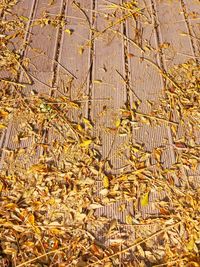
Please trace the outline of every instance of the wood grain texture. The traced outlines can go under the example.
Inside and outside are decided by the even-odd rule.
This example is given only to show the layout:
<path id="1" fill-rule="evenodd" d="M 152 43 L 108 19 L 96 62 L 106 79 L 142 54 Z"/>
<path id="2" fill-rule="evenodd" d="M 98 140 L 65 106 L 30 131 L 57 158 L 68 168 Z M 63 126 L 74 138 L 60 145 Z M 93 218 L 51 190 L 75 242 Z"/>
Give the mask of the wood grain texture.
<path id="1" fill-rule="evenodd" d="M 147 101 L 159 102 L 159 98 L 164 94 L 165 85 L 165 81 L 159 70 L 159 68 L 164 71 L 176 64 L 183 63 L 187 58 L 184 54 L 192 54 L 190 39 L 187 36 L 183 41 L 181 34 L 182 31 L 187 30 L 184 20 L 181 25 L 177 24 L 177 21 L 183 19 L 183 15 L 181 15 L 182 7 L 178 1 L 169 2 L 157 0 L 159 1 L 138 1 L 139 5 L 144 11 L 143 15 L 138 18 L 137 21 L 129 20 L 128 25 L 128 37 L 133 40 L 141 49 L 132 45 L 129 41 L 129 53 L 131 56 L 129 57 L 130 75 L 130 82 L 134 92 L 142 102 L 140 106 L 140 111 L 146 113 L 151 110 Z M 137 142 L 145 144 L 146 151 L 152 151 L 153 148 L 165 146 L 167 143 L 169 148 L 165 150 L 162 156 L 162 162 L 165 167 L 170 166 L 174 163 L 176 159 L 175 152 L 172 147 L 173 141 L 170 128 L 168 124 L 163 124 L 160 126 L 149 126 L 151 125 L 142 126 L 139 130 L 133 131 L 133 139 Z M 144 216 L 151 214 L 158 214 L 154 204 L 149 203 L 149 205 L 145 207 L 139 207 L 139 209 Z M 154 199 L 162 199 L 165 193 L 159 194 L 155 192 L 150 194 L 150 197 L 154 203 Z M 132 94 L 132 99 L 136 100 L 135 94 Z M 144 52 L 140 52 L 142 48 Z"/>
<path id="2" fill-rule="evenodd" d="M 33 86 L 27 88 L 26 90 L 29 91 L 29 89 L 37 91 L 41 93 L 46 93 L 48 94 L 52 85 L 54 75 L 54 71 L 55 59 L 57 51 L 57 46 L 59 30 L 59 26 L 52 26 L 51 22 L 47 25 L 37 24 L 38 21 L 45 20 L 46 17 L 45 14 L 48 14 L 48 18 L 53 21 L 53 20 L 57 21 L 61 20 L 61 16 L 63 4 L 63 0 L 57 0 L 54 4 L 50 5 L 48 0 L 44 1 L 37 0 L 35 6 L 35 11 L 32 23 L 31 34 L 29 40 L 29 44 L 25 52 L 25 56 L 31 61 L 27 70 L 30 74 L 33 81 Z M 35 77 L 42 82 L 47 84 L 47 86 L 37 81 L 34 77 Z"/>
<path id="3" fill-rule="evenodd" d="M 187 25 L 187 31 L 186 33 L 191 42 L 192 50 L 194 57 L 194 59 L 198 65 L 200 61 L 200 37 L 199 39 L 200 33 L 200 1 L 198 0 L 190 0 L 192 1 L 185 0 L 181 0 L 184 13 L 184 18 Z M 188 173 L 189 177 L 191 176 L 191 178 L 196 186 L 199 184 L 200 180 L 200 164 L 198 168 L 196 171 L 191 171 L 191 169 Z M 195 134 L 197 143 L 200 144 L 200 132 L 196 130 Z"/>
<path id="4" fill-rule="evenodd" d="M 155 16 L 158 23 L 159 38 L 160 46 L 160 50 L 163 55 L 165 68 L 167 69 L 171 67 L 176 64 L 181 64 L 188 60 L 189 56 L 193 57 L 194 55 L 193 47 L 190 39 L 188 35 L 188 31 L 187 24 L 185 20 L 183 6 L 181 5 L 181 1 L 165 1 L 153 0 L 152 2 L 154 6 L 156 12 Z"/>
<path id="5" fill-rule="evenodd" d="M 74 124 L 83 122 L 82 117 L 88 118 L 88 105 L 90 81 L 91 61 L 91 46 L 85 45 L 90 42 L 92 34 L 92 23 L 93 1 L 89 0 L 78 3 L 78 2 L 72 0 L 66 1 L 65 16 L 67 23 L 63 29 L 60 41 L 59 53 L 57 61 L 56 77 L 55 84 L 58 90 L 54 90 L 52 95 L 55 97 L 65 97 L 70 101 L 74 101 L 79 104 L 79 108 L 70 108 L 62 115 L 68 120 Z M 51 150 L 51 145 L 57 140 L 57 141 L 66 143 L 65 134 L 68 134 L 69 126 L 68 124 L 62 134 L 59 134 L 53 124 L 48 133 L 48 143 Z M 57 155 L 60 162 L 63 155 Z"/>
<path id="6" fill-rule="evenodd" d="M 61 0 L 56 2 L 55 6 L 49 6 L 49 1 L 44 1 L 36 0 L 32 5 L 32 11 L 30 6 L 25 6 L 29 13 L 28 17 L 30 18 L 29 29 L 27 30 L 31 33 L 27 37 L 26 42 L 28 42 L 28 45 L 23 53 L 25 58 L 29 58 L 31 62 L 27 70 L 31 79 L 32 79 L 33 83 L 32 85 L 27 85 L 23 92 L 24 96 L 29 96 L 31 91 L 48 94 L 51 92 L 50 87 L 52 86 L 52 82 L 54 75 L 54 60 L 56 53 L 57 42 L 58 34 L 58 27 L 53 27 L 52 25 L 48 25 L 43 28 L 39 25 L 35 27 L 34 22 L 42 18 L 43 12 L 48 12 L 54 15 L 54 17 L 61 14 L 62 4 Z M 11 121 L 6 134 L 6 138 L 3 145 L 4 150 L 6 149 L 15 150 L 19 148 L 31 149 L 34 143 L 34 137 L 30 137 L 25 140 L 20 140 L 16 137 L 20 134 L 20 128 L 23 123 L 21 118 L 16 117 L 15 119 Z M 20 74 L 19 81 L 27 83 L 27 79 L 23 71 Z M 41 150 L 35 148 L 35 153 L 33 152 L 35 160 L 39 157 Z M 2 162 L 4 157 L 4 152 L 2 156 Z M 47 86 L 43 85 L 47 83 Z M 32 17 L 29 15 L 32 14 Z"/>
<path id="7" fill-rule="evenodd" d="M 123 33 L 123 25 L 119 23 L 119 24 L 104 32 L 105 28 L 109 26 L 109 21 L 107 22 L 101 13 L 108 14 L 109 10 L 107 9 L 104 1 L 98 1 L 96 4 L 96 22 L 97 36 L 94 41 L 94 60 L 91 95 L 92 95 L 91 112 L 91 118 L 96 128 L 96 133 L 101 137 L 102 143 L 102 150 L 101 152 L 104 159 L 108 156 L 108 159 L 113 166 L 113 170 L 118 168 L 123 165 L 119 158 L 116 154 L 116 150 L 120 145 L 124 141 L 122 137 L 117 137 L 115 140 L 115 131 L 113 130 L 114 133 L 109 133 L 108 127 L 115 129 L 115 125 L 116 121 L 119 117 L 119 109 L 123 107 L 127 101 L 126 90 L 124 82 L 118 73 L 125 77 L 124 58 L 123 38 L 114 33 L 113 30 Z M 105 101 L 98 101 L 98 99 L 105 99 Z M 113 1 L 116 3 L 120 4 L 120 1 Z M 111 148 L 112 152 L 109 152 Z M 113 147 L 111 147 L 113 143 Z"/>
<path id="8" fill-rule="evenodd" d="M 159 67 L 161 67 L 161 63 L 158 54 L 158 48 L 157 39 L 153 17 L 150 3 L 146 3 L 145 1 L 138 1 L 139 5 L 144 11 L 144 15 L 142 15 L 137 18 L 137 22 L 132 19 L 128 21 L 128 37 L 136 42 L 141 48 L 140 50 L 129 42 L 129 51 L 130 85 L 134 93 L 130 92 L 132 101 L 136 101 L 137 99 L 134 94 L 136 94 L 141 101 L 141 106 L 140 104 L 139 110 L 144 113 L 148 113 L 150 110 L 150 106 L 147 101 L 158 101 L 159 97 L 162 95 L 164 87 L 162 77 L 157 68 L 151 64 L 147 61 L 143 59 L 143 57 L 155 63 Z M 167 138 L 167 134 L 166 125 L 160 126 L 156 126 L 144 125 L 140 129 L 133 131 L 133 137 L 135 141 L 140 143 L 144 143 L 147 150 L 151 150 L 155 147 L 157 147 L 163 144 L 165 138 Z M 145 52 L 140 52 L 142 48 Z"/>
<path id="9" fill-rule="evenodd" d="M 77 100 L 83 100 L 84 103 L 88 103 L 89 85 L 89 77 L 91 65 L 91 60 L 90 56 L 91 52 L 91 46 L 85 44 L 90 43 L 92 31 L 92 11 L 93 5 L 91 0 L 84 1 L 80 3 L 80 7 L 75 1 L 69 0 L 67 3 L 66 14 L 67 24 L 63 30 L 63 32 L 61 40 L 60 51 L 57 80 L 58 84 L 64 83 L 66 90 L 62 92 L 72 101 Z M 85 117 L 88 112 L 87 105 L 83 104 L 81 109 Z M 71 114 L 76 122 L 77 120 L 77 115 L 75 112 L 74 116 Z"/>
<path id="10" fill-rule="evenodd" d="M 125 83 L 123 79 L 126 75 L 125 70 L 124 47 L 123 32 L 123 21 L 119 22 L 119 17 L 122 16 L 121 12 L 117 11 L 112 23 L 115 25 L 112 25 L 110 20 L 113 10 L 108 9 L 108 4 L 104 1 L 96 1 L 95 18 L 96 16 L 95 24 L 96 32 L 94 35 L 94 55 L 91 91 L 91 104 L 89 112 L 91 119 L 95 126 L 95 136 L 100 136 L 101 144 L 100 152 L 102 156 L 102 161 L 106 160 L 110 164 L 111 170 L 105 162 L 105 168 L 108 173 L 120 173 L 120 168 L 127 164 L 125 157 L 119 152 L 125 153 L 124 143 L 128 143 L 128 137 L 120 136 L 116 127 L 116 122 L 120 117 L 120 108 L 126 107 L 127 99 L 127 92 Z M 119 201 L 114 204 L 106 206 L 96 211 L 97 216 L 103 215 L 113 219 L 118 219 L 122 222 L 125 222 L 125 218 L 127 214 L 133 214 L 133 205 L 124 201 Z M 121 1 L 117 0 L 112 2 L 116 4 L 121 4 Z M 99 183 L 98 190 L 102 189 L 102 183 Z M 126 206 L 124 210 L 120 211 L 122 205 Z M 106 99 L 103 101 L 97 101 L 100 99 Z"/>
<path id="11" fill-rule="evenodd" d="M 140 0 L 138 3 L 138 7 L 142 9 L 141 15 L 136 15 L 135 20 L 134 18 L 130 18 L 127 23 L 127 38 L 132 41 L 128 41 L 128 58 L 130 78 L 130 86 L 132 90 L 130 91 L 131 107 L 133 107 L 133 102 L 140 100 L 141 102 L 138 110 L 144 114 L 150 112 L 150 106 L 147 101 L 156 102 L 163 93 L 164 86 L 161 74 L 159 72 L 150 62 L 143 59 L 144 58 L 153 62 L 159 67 L 161 68 L 161 63 L 158 54 L 157 35 L 156 37 L 155 25 L 153 17 L 151 4 L 147 1 Z M 144 144 L 144 149 L 151 152 L 154 148 L 163 146 L 168 136 L 166 125 L 156 126 L 141 124 L 139 129 L 133 129 L 133 144 L 135 143 Z M 156 194 L 156 191 L 149 194 L 149 204 L 143 208 L 139 203 L 137 209 L 137 213 L 141 213 L 143 217 L 158 215 L 158 211 L 155 207 L 154 202 L 155 199 L 162 198 L 162 194 Z M 175 160 L 173 152 L 169 152 L 161 158 L 165 165 L 170 165 Z"/>
<path id="12" fill-rule="evenodd" d="M 35 1 L 29 1 L 23 0 L 18 3 L 17 6 L 14 7 L 12 16 L 9 14 L 3 14 L 1 15 L 5 17 L 5 19 L 12 20 L 12 18 L 15 14 L 18 16 L 24 16 L 30 19 L 26 26 L 25 31 L 24 38 L 21 38 L 23 39 L 17 37 L 12 40 L 12 47 L 8 47 L 8 49 L 15 50 L 21 55 L 23 61 L 24 57 L 25 48 L 25 44 L 28 40 L 29 36 L 30 25 L 30 21 L 32 18 L 34 10 Z M 2 149 L 9 147 L 9 141 L 10 137 L 12 134 L 13 126 L 12 128 L 13 124 L 12 117 L 11 120 L 7 128 L 2 133 L 1 137 L 0 146 Z M 3 74 L 1 71 L 0 76 L 2 78 L 6 78 L 10 79 L 10 73 L 4 71 Z M 5 154 L 3 149 L 0 162 L 0 166 L 2 166 L 3 158 Z M 0 88 L 2 88 L 2 84 L 0 84 Z M 12 35 L 12 32 L 8 33 Z"/>
<path id="13" fill-rule="evenodd" d="M 156 12 L 156 16 L 158 21 L 159 27 L 158 26 L 160 39 L 161 40 L 168 43 L 170 48 L 166 49 L 162 49 L 162 55 L 163 63 L 165 70 L 175 65 L 184 63 L 190 59 L 194 59 L 197 63 L 198 61 L 199 50 L 198 45 L 198 37 L 199 27 L 198 20 L 192 20 L 198 17 L 200 6 L 199 1 L 175 1 L 168 3 L 156 0 L 153 0 L 155 6 Z M 177 135 L 177 139 L 185 137 L 185 132 L 180 125 Z M 168 52 L 174 51 L 174 56 L 170 58 Z"/>
<path id="14" fill-rule="evenodd" d="M 195 57 L 196 61 L 199 62 L 200 52 L 200 38 L 199 40 L 200 32 L 200 4 L 199 0 L 181 0 L 184 11 L 184 14 L 185 20 L 187 24 L 187 33 L 191 43 Z"/>

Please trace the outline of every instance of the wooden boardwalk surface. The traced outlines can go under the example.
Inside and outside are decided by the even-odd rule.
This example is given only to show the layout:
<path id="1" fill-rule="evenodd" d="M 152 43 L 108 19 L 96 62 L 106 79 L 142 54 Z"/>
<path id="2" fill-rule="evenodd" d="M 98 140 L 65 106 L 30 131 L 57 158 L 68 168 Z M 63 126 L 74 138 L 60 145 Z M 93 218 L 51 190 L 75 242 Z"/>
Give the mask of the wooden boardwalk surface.
<path id="1" fill-rule="evenodd" d="M 165 82 L 162 76 L 152 64 L 142 59 L 144 57 L 158 65 L 161 69 L 166 71 L 175 64 L 182 64 L 189 58 L 199 58 L 198 40 L 199 32 L 198 22 L 192 16 L 192 12 L 199 12 L 199 1 L 162 1 L 156 0 L 138 1 L 138 6 L 144 10 L 144 15 L 137 20 L 128 19 L 124 22 L 117 21 L 121 14 L 111 22 L 117 26 L 110 26 L 110 21 L 106 19 L 113 11 L 106 8 L 107 2 L 103 0 L 99 1 L 86 0 L 79 4 L 73 1 L 58 0 L 50 6 L 49 1 L 29 1 L 23 0 L 17 5 L 16 13 L 30 18 L 24 43 L 30 42 L 30 47 L 17 43 L 21 48 L 22 55 L 30 59 L 31 63 L 28 70 L 34 83 L 25 90 L 28 95 L 33 90 L 53 96 L 59 94 L 51 88 L 58 86 L 62 81 L 67 82 L 71 81 L 71 88 L 67 93 L 73 101 L 81 97 L 87 100 L 82 106 L 82 114 L 94 123 L 96 133 L 100 136 L 102 144 L 101 151 L 104 158 L 108 159 L 114 172 L 126 165 L 125 161 L 119 157 L 119 148 L 123 149 L 123 144 L 131 141 L 124 137 L 117 137 L 111 132 L 106 131 L 106 127 L 113 127 L 119 116 L 119 109 L 125 107 L 132 107 L 133 102 L 139 98 L 142 103 L 141 108 L 144 112 L 148 111 L 147 101 L 155 101 L 159 97 Z M 170 130 L 168 126 L 158 127 L 144 126 L 137 130 L 132 130 L 133 142 L 144 143 L 148 150 L 162 145 L 166 138 L 171 145 L 173 141 Z M 27 147 L 32 140 L 17 142 L 13 141 L 18 128 L 12 120 L 6 132 L 2 134 L 1 148 L 13 149 L 17 147 Z M 45 16 L 45 12 L 53 17 L 59 14 L 64 17 L 67 22 L 66 28 L 48 26 L 42 27 L 40 25 L 32 27 L 33 23 Z M 170 148 L 165 160 L 167 165 L 175 160 L 173 148 Z M 104 208 L 101 213 L 108 212 L 112 218 L 116 211 L 112 206 L 111 210 Z M 123 4 L 121 0 L 111 2 L 119 6 Z M 77 114 L 73 114 L 73 120 L 78 120 Z M 21 74 L 20 81 L 27 79 Z"/>
<path id="2" fill-rule="evenodd" d="M 28 18 L 26 33 L 23 41 L 16 41 L 15 46 L 20 48 L 20 52 L 23 58 L 28 58 L 30 62 L 27 68 L 32 84 L 23 89 L 26 96 L 38 93 L 51 97 L 66 96 L 72 101 L 81 101 L 81 110 L 69 111 L 70 121 L 79 122 L 82 116 L 89 120 L 94 126 L 94 136 L 100 139 L 99 150 L 107 172 L 117 174 L 124 173 L 128 164 L 128 158 L 131 153 L 131 147 L 138 143 L 143 144 L 144 151 L 151 151 L 168 143 L 168 148 L 162 158 L 163 164 L 167 166 L 175 163 L 175 153 L 173 132 L 170 125 L 164 123 L 160 126 L 143 125 L 138 129 L 133 123 L 130 134 L 119 134 L 115 128 L 122 115 L 120 109 L 129 110 L 134 109 L 136 101 L 140 102 L 139 112 L 146 114 L 150 111 L 150 102 L 156 102 L 163 93 L 166 83 L 166 78 L 161 75 L 175 65 L 181 64 L 192 58 L 196 63 L 200 57 L 200 26 L 199 22 L 200 4 L 198 0 L 138 0 L 138 6 L 142 12 L 141 17 L 136 13 L 132 16 L 120 7 L 131 1 L 115 0 L 85 0 L 81 1 L 65 0 L 20 0 L 16 7 L 17 14 Z M 35 139 L 31 137 L 16 141 L 16 136 L 23 130 L 19 126 L 20 122 L 11 119 L 7 129 L 1 131 L 1 168 L 5 169 L 7 165 L 4 166 L 7 151 L 15 150 L 21 148 L 27 149 L 33 145 Z M 155 216 L 157 210 L 150 204 L 144 207 L 125 199 L 123 203 L 115 203 L 96 210 L 96 216 L 104 216 L 125 222 L 129 215 L 134 215 L 134 210 L 138 209 L 141 213 Z M 40 142 L 52 144 L 59 137 L 55 130 L 44 125 L 41 129 L 43 138 Z M 34 162 L 44 154 L 44 146 L 36 149 L 36 153 L 28 152 Z M 22 72 L 19 78 L 19 83 L 27 83 L 27 76 Z M 53 21 L 41 27 L 47 18 Z M 126 205 L 122 213 L 118 210 L 122 204 Z M 97 181 L 100 191 L 103 182 Z M 150 202 L 156 197 L 156 193 L 150 197 Z M 5 78 L 6 73 L 1 73 L 1 78 Z M 184 134 L 180 128 L 180 138 Z M 198 178 L 198 172 L 193 175 Z M 127 158 L 122 152 L 126 151 Z M 185 171 L 185 176 L 189 175 Z"/>

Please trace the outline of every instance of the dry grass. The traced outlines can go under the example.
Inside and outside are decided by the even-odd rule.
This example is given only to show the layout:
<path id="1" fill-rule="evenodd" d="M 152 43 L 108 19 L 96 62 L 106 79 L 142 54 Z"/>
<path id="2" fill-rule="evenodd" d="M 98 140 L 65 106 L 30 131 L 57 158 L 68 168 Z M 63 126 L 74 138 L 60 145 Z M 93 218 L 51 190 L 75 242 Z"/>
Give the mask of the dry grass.
<path id="1" fill-rule="evenodd" d="M 172 166 L 164 167 L 162 163 L 163 152 L 169 150 L 169 144 L 147 152 L 142 144 L 133 143 L 126 145 L 130 152 L 127 162 L 130 170 L 117 175 L 109 174 L 105 168 L 106 164 L 98 151 L 100 144 L 98 138 L 93 136 L 93 123 L 82 116 L 78 122 L 70 121 L 70 113 L 81 109 L 80 103 L 71 101 L 66 97 L 50 97 L 38 94 L 23 95 L 21 88 L 26 85 L 19 83 L 20 72 L 25 72 L 29 60 L 22 58 L 21 47 L 26 30 L 27 18 L 15 15 L 9 19 L 12 9 L 18 1 L 3 1 L 0 5 L 0 11 L 3 17 L 0 23 L 0 70 L 2 75 L 0 105 L 0 130 L 3 134 L 10 122 L 16 123 L 17 129 L 14 139 L 15 147 L 1 150 L 3 159 L 0 180 L 0 262 L 1 266 L 97 266 L 199 266 L 200 232 L 200 187 L 190 172 L 198 169 L 200 149 L 197 139 L 200 118 L 199 111 L 199 66 L 194 60 L 173 68 L 164 77 L 171 77 L 167 81 L 165 94 L 158 103 L 152 105 L 152 112 L 144 114 L 139 111 L 139 104 L 137 100 L 133 109 L 121 109 L 121 117 L 117 120 L 113 129 L 117 135 L 130 135 L 132 130 L 143 125 L 165 125 L 171 128 L 176 159 Z M 133 204 L 135 214 L 127 214 L 125 224 L 102 217 L 95 218 L 95 209 L 121 201 L 121 212 L 129 200 Z M 142 11 L 132 2 L 119 6 L 108 3 L 109 8 L 115 12 L 125 10 L 124 17 L 111 24 L 107 30 Z M 58 16 L 53 20 L 46 15 L 41 20 L 37 20 L 36 24 L 62 26 L 63 20 Z M 137 207 L 144 209 L 150 206 L 155 208 L 157 214 L 144 218 Z M 97 181 L 102 184 L 100 192 L 97 188 Z M 97 239 L 97 232 L 101 232 L 102 240 Z M 100 32 L 93 36 L 96 38 L 105 32 Z M 17 41 L 19 49 L 11 45 Z M 157 196 L 151 199 L 152 194 Z M 29 74 L 25 74 L 28 80 Z"/>

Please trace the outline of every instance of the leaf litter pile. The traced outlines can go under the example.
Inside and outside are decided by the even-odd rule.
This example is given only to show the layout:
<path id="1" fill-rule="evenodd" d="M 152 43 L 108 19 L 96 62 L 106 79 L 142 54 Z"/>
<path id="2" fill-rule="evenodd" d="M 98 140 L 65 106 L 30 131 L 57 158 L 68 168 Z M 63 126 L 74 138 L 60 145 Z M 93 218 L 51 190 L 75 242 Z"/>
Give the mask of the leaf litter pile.
<path id="1" fill-rule="evenodd" d="M 140 127 L 144 124 L 157 125 L 164 124 L 171 129 L 173 144 L 167 144 L 147 152 L 143 144 L 133 143 L 128 144 L 129 154 L 128 162 L 129 170 L 116 175 L 106 169 L 106 164 L 98 151 L 101 143 L 93 134 L 93 123 L 81 116 L 79 123 L 71 121 L 68 115 L 72 110 L 79 111 L 80 105 L 64 96 L 56 97 L 42 96 L 35 93 L 25 97 L 20 90 L 26 85 L 18 83 L 20 72 L 25 71 L 28 60 L 22 58 L 22 52 L 12 47 L 17 38 L 24 39 L 27 21 L 26 17 L 14 15 L 14 21 L 10 16 L 17 1 L 2 1 L 0 7 L 2 17 L 0 24 L 0 69 L 3 74 L 1 81 L 0 130 L 3 136 L 11 120 L 18 124 L 18 130 L 14 140 L 18 145 L 12 148 L 3 148 L 1 153 L 3 160 L 0 181 L 0 236 L 0 260 L 1 266 L 137 266 L 199 266 L 200 258 L 199 252 L 200 248 L 200 188 L 195 180 L 195 174 L 198 170 L 200 147 L 198 140 L 200 115 L 199 105 L 200 101 L 200 67 L 194 60 L 175 66 L 167 73 L 165 94 L 158 103 L 153 103 L 151 112 L 147 115 L 138 111 L 140 103 L 136 102 L 133 109 L 121 109 L 121 117 L 116 123 L 117 134 L 130 135 L 132 127 Z M 103 217 L 96 217 L 95 209 L 121 202 L 120 209 L 122 213 L 127 203 L 131 203 L 134 213 L 126 214 L 125 223 Z M 176 159 L 170 167 L 163 166 L 162 161 L 163 153 L 168 150 L 173 145 Z M 58 16 L 52 21 L 46 16 L 37 22 L 43 25 L 50 24 L 55 28 L 63 23 Z M 157 212 L 152 215 L 142 216 L 140 208 L 144 209 L 150 206 Z M 122 8 L 133 9 L 133 4 L 127 5 Z M 97 183 L 101 183 L 101 189 L 97 191 Z M 28 141 L 28 146 L 18 146 Z M 98 231 L 103 238 L 99 238 Z"/>

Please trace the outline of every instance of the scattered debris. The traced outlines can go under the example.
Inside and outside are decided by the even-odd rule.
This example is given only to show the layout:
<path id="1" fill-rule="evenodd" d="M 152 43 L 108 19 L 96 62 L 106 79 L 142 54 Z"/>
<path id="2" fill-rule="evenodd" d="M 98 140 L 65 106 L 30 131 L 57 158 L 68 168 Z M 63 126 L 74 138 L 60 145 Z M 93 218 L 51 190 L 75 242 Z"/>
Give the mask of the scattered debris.
<path id="1" fill-rule="evenodd" d="M 2 148 L 3 160 L 0 181 L 0 266 L 28 266 L 123 266 L 140 266 L 199 266 L 200 234 L 200 187 L 191 181 L 189 171 L 198 169 L 199 164 L 200 146 L 197 141 L 200 117 L 200 67 L 194 60 L 175 66 L 167 74 L 165 93 L 158 102 L 151 105 L 152 111 L 146 115 L 139 111 L 140 101 L 136 101 L 130 109 L 122 107 L 112 129 L 118 136 L 131 136 L 133 131 L 145 125 L 163 125 L 171 129 L 173 137 L 173 144 L 166 144 L 147 152 L 144 145 L 131 141 L 126 145 L 129 152 L 126 156 L 128 169 L 117 175 L 105 169 L 105 162 L 98 150 L 100 142 L 94 134 L 94 123 L 81 115 L 78 122 L 70 121 L 70 111 L 81 110 L 81 105 L 77 102 L 62 96 L 52 97 L 35 93 L 28 95 L 23 94 L 22 89 L 26 85 L 19 83 L 19 73 L 26 70 L 27 60 L 22 58 L 20 50 L 10 49 L 10 43 L 16 38 L 23 39 L 29 19 L 25 15 L 8 19 L 18 1 L 2 1 L 0 8 L 2 18 L 0 25 L 0 71 L 7 71 L 7 77 L 1 79 L 0 108 L 0 133 L 4 131 L 11 120 L 19 126 L 14 137 L 15 148 Z M 119 212 L 124 212 L 127 203 L 131 203 L 134 211 L 125 215 L 125 222 L 121 224 L 118 220 L 95 216 L 95 210 L 120 202 Z M 107 30 L 142 11 L 137 6 L 135 0 L 119 5 L 107 1 L 110 10 L 125 12 L 125 17 L 112 23 L 105 31 L 96 33 L 95 39 Z M 45 13 L 41 19 L 34 21 L 33 25 L 63 27 L 67 24 L 64 18 Z M 169 168 L 162 165 L 163 153 L 172 145 L 177 159 Z M 151 205 L 155 206 L 156 214 L 142 215 L 141 210 L 146 209 Z M 73 31 L 67 28 L 65 32 L 72 36 Z M 102 80 L 93 80 L 94 83 L 101 84 Z M 97 191 L 97 183 L 101 183 L 101 189 Z M 177 186 L 174 176 L 181 183 Z M 80 47 L 81 54 L 86 47 Z M 102 240 L 97 239 L 101 232 Z M 129 57 L 135 56 L 129 53 Z"/>

